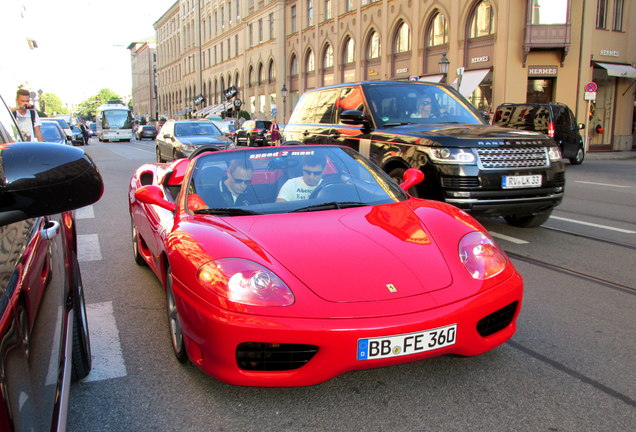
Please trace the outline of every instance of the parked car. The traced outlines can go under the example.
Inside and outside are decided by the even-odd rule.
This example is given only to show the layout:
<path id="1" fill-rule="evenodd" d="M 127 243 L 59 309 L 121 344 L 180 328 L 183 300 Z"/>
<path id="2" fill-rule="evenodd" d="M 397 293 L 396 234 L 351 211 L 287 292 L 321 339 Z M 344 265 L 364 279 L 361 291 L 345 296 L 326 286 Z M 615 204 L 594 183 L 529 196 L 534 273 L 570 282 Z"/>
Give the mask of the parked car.
<path id="1" fill-rule="evenodd" d="M 41 124 L 40 128 L 44 141 L 49 142 L 60 144 L 71 144 L 67 139 L 66 135 L 64 131 L 59 124 L 55 121 L 49 120 L 46 118 L 41 118 Z"/>
<path id="2" fill-rule="evenodd" d="M 342 146 L 285 146 L 272 148 L 240 148 L 224 151 L 195 150 L 190 157 L 168 164 L 144 164 L 131 178 L 128 197 L 132 226 L 132 254 L 139 265 L 148 265 L 164 285 L 169 329 L 174 353 L 181 362 L 190 359 L 194 365 L 221 381 L 237 385 L 295 386 L 316 384 L 348 371 L 393 365 L 446 354 L 477 355 L 497 347 L 513 336 L 522 300 L 523 280 L 483 227 L 468 214 L 446 203 L 412 198 L 405 191 L 423 179 L 422 172 L 412 169 L 405 171 L 401 186 L 360 154 Z M 239 196 L 236 203 L 230 192 Z"/>
<path id="3" fill-rule="evenodd" d="M 408 81 L 372 81 L 326 87 L 306 92 L 298 102 L 284 130 L 285 143 L 298 144 L 340 144 L 354 148 L 368 157 L 399 183 L 407 168 L 417 168 L 425 174 L 424 181 L 408 192 L 415 196 L 443 201 L 470 212 L 504 217 L 509 224 L 522 227 L 538 226 L 547 220 L 554 208 L 561 203 L 564 194 L 565 174 L 561 153 L 554 140 L 542 134 L 498 127 L 489 125 L 481 113 L 453 88 L 442 84 Z"/>
<path id="4" fill-rule="evenodd" d="M 168 120 L 163 126 L 159 132 L 156 139 L 156 158 L 158 162 L 170 161 L 176 159 L 188 157 L 194 150 L 202 146 L 211 147 L 221 150 L 233 147 L 232 141 L 223 134 L 211 121 L 205 120 Z"/>
<path id="5" fill-rule="evenodd" d="M 65 119 L 61 118 L 57 118 L 53 117 L 54 118 L 46 118 L 57 122 L 64 131 L 66 135 L 69 142 L 70 144 L 73 140 L 74 135 L 70 125 L 67 123 Z"/>
<path id="6" fill-rule="evenodd" d="M 91 369 L 91 350 L 82 279 L 77 259 L 76 228 L 72 210 L 91 204 L 99 199 L 103 191 L 102 179 L 93 161 L 80 148 L 50 143 L 23 142 L 16 125 L 4 101 L 0 97 L 0 237 L 2 243 L 0 257 L 0 431 L 64 431 L 71 381 L 85 377 Z"/>
<path id="7" fill-rule="evenodd" d="M 271 121 L 257 120 L 246 120 L 236 132 L 236 145 L 243 145 L 251 147 L 254 146 L 262 146 L 269 145 L 266 138 L 266 134 L 271 124 Z"/>
<path id="8" fill-rule="evenodd" d="M 526 103 L 518 104 L 508 103 L 498 106 L 494 114 L 493 121 L 494 125 L 544 133 L 556 141 L 560 148 L 564 158 L 568 159 L 572 165 L 578 165 L 582 163 L 585 156 L 583 139 L 579 131 L 586 126 L 582 123 L 577 123 L 574 115 L 568 106 L 561 103 L 552 102 L 543 104 L 535 103 Z"/>
<path id="9" fill-rule="evenodd" d="M 226 121 L 220 120 L 222 121 L 213 121 L 213 122 L 228 138 L 234 142 L 235 142 L 235 139 L 236 129 L 234 121 Z"/>
<path id="10" fill-rule="evenodd" d="M 152 140 L 156 139 L 158 132 L 156 128 L 154 126 L 150 125 L 142 125 L 144 126 L 139 126 L 136 131 L 135 134 L 138 140 L 143 140 L 144 138 L 148 138 Z"/>
<path id="11" fill-rule="evenodd" d="M 92 122 L 89 125 L 89 132 L 90 136 L 96 136 L 96 131 L 97 127 L 96 123 Z"/>
<path id="12" fill-rule="evenodd" d="M 84 140 L 83 135 L 79 127 L 75 125 L 74 124 L 71 128 L 73 134 L 72 143 L 74 145 L 84 145 Z"/>

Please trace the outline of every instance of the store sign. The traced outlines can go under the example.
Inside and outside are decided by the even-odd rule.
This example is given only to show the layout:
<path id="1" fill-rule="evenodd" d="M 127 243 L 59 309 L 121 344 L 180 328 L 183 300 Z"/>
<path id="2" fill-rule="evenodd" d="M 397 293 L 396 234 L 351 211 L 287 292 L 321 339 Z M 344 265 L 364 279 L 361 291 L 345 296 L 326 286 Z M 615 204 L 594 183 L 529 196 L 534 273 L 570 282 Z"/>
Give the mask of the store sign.
<path id="1" fill-rule="evenodd" d="M 558 72 L 558 66 L 554 65 L 532 65 L 528 67 L 528 77 L 556 77 Z"/>
<path id="2" fill-rule="evenodd" d="M 408 68 L 400 68 L 396 70 L 396 74 L 406 73 L 408 72 Z"/>
<path id="3" fill-rule="evenodd" d="M 194 98 L 193 101 L 195 105 L 198 105 L 204 102 L 205 100 L 204 96 L 201 94 L 200 94 Z"/>
<path id="4" fill-rule="evenodd" d="M 605 56 L 615 57 L 619 57 L 620 55 L 619 51 L 617 50 L 600 50 L 600 55 Z"/>
<path id="5" fill-rule="evenodd" d="M 234 86 L 230 86 L 229 88 L 224 90 L 224 95 L 226 99 L 227 100 L 231 99 L 231 98 L 236 96 L 238 93 L 238 91 L 236 87 Z"/>
<path id="6" fill-rule="evenodd" d="M 490 60 L 488 55 L 485 55 L 483 56 L 471 58 L 471 63 L 480 63 L 487 62 Z"/>

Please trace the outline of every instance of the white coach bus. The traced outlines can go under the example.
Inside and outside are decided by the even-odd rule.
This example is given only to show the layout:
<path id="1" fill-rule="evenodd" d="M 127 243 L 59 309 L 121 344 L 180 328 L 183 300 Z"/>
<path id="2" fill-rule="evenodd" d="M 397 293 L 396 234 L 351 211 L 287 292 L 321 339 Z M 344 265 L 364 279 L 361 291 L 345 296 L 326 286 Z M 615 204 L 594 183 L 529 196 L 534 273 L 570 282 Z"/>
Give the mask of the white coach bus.
<path id="1" fill-rule="evenodd" d="M 100 141 L 129 141 L 133 138 L 132 123 L 132 114 L 129 108 L 125 105 L 118 103 L 108 103 L 98 107 L 96 111 L 96 135 Z"/>

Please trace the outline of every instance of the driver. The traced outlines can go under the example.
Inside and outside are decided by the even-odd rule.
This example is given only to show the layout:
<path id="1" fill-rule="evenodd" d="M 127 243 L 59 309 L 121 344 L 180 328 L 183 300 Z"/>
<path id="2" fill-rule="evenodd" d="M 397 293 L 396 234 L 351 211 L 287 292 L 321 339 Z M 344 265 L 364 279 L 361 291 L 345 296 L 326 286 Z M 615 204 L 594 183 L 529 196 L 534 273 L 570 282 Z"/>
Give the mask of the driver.
<path id="1" fill-rule="evenodd" d="M 305 157 L 303 161 L 303 174 L 301 177 L 291 178 L 284 183 L 279 192 L 276 201 L 282 202 L 308 199 L 321 182 L 326 164 L 326 159 L 324 155 L 320 154 L 314 154 Z"/>

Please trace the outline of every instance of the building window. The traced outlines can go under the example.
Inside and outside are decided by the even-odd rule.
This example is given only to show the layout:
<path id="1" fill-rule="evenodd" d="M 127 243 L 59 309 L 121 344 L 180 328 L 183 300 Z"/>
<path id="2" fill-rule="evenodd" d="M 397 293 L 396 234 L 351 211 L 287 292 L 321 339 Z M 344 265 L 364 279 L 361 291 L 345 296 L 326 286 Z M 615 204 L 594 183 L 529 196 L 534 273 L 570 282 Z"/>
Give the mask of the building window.
<path id="1" fill-rule="evenodd" d="M 225 24 L 225 21 L 224 6 L 221 6 L 220 10 L 221 16 L 221 28 L 224 28 Z"/>
<path id="2" fill-rule="evenodd" d="M 444 15 L 438 12 L 437 12 L 431 22 L 427 37 L 426 45 L 430 47 L 434 46 L 445 45 L 448 41 L 448 26 L 447 21 Z"/>
<path id="3" fill-rule="evenodd" d="M 324 52 L 323 63 L 323 68 L 329 68 L 333 67 L 333 49 L 330 44 L 327 44 L 327 45 Z"/>
<path id="4" fill-rule="evenodd" d="M 297 59 L 295 55 L 293 55 L 290 62 L 290 74 L 292 77 L 298 75 L 298 64 Z"/>
<path id="5" fill-rule="evenodd" d="M 313 22 L 313 0 L 307 0 L 307 26 L 311 26 Z"/>
<path id="6" fill-rule="evenodd" d="M 296 32 L 297 30 L 296 22 L 297 16 L 296 12 L 297 10 L 295 5 L 294 4 L 291 8 L 291 30 L 292 32 Z"/>
<path id="7" fill-rule="evenodd" d="M 270 60 L 269 64 L 268 77 L 268 82 L 271 83 L 275 82 L 276 78 L 275 71 L 274 63 L 273 60 Z"/>
<path id="8" fill-rule="evenodd" d="M 263 42 L 263 21 L 264 20 L 260 19 L 258 21 L 258 42 L 261 43 Z"/>
<path id="9" fill-rule="evenodd" d="M 368 44 L 367 53 L 367 59 L 371 60 L 372 59 L 376 59 L 380 57 L 381 53 L 380 38 L 378 32 L 373 31 L 370 35 Z"/>
<path id="10" fill-rule="evenodd" d="M 228 6 L 227 4 L 228 10 L 228 20 L 231 25 L 232 21 L 232 9 L 231 2 L 228 2 Z"/>
<path id="11" fill-rule="evenodd" d="M 235 7 L 237 18 L 238 20 L 240 17 L 240 0 L 236 0 L 236 7 Z"/>
<path id="12" fill-rule="evenodd" d="M 275 14 L 271 13 L 269 15 L 269 40 L 275 39 L 274 38 L 274 15 Z"/>
<path id="13" fill-rule="evenodd" d="M 345 42 L 344 46 L 343 57 L 343 62 L 344 64 L 353 63 L 355 60 L 355 45 L 353 40 L 349 37 L 348 37 Z"/>
<path id="14" fill-rule="evenodd" d="M 264 80 L 263 71 L 263 64 L 261 63 L 259 63 L 258 68 L 258 84 L 259 86 L 263 84 Z"/>
<path id="15" fill-rule="evenodd" d="M 568 2 L 570 0 L 533 0 L 532 3 L 531 20 L 531 24 L 541 25 L 558 24 L 567 24 Z"/>
<path id="16" fill-rule="evenodd" d="M 253 84 L 253 68 L 251 65 L 248 70 L 248 87 L 250 87 L 251 88 Z"/>
<path id="17" fill-rule="evenodd" d="M 238 35 L 235 35 L 235 55 L 238 56 L 239 48 L 239 42 Z"/>
<path id="18" fill-rule="evenodd" d="M 248 29 L 249 46 L 252 47 L 253 45 L 253 24 L 249 24 Z"/>
<path id="19" fill-rule="evenodd" d="M 599 29 L 606 29 L 606 16 L 607 12 L 608 0 L 598 0 L 597 5 L 596 28 Z"/>
<path id="20" fill-rule="evenodd" d="M 324 4 L 325 12 L 325 20 L 333 19 L 332 18 L 332 4 L 331 0 L 325 0 Z"/>
<path id="21" fill-rule="evenodd" d="M 232 57 L 231 54 L 231 41 L 228 37 L 227 42 L 227 51 L 228 59 Z"/>
<path id="22" fill-rule="evenodd" d="M 624 0 L 615 0 L 614 2 L 613 31 L 622 31 L 623 12 L 624 6 Z"/>
<path id="23" fill-rule="evenodd" d="M 494 16 L 492 8 L 489 1 L 486 0 L 479 3 L 475 10 L 471 20 L 469 38 L 475 38 L 490 35 L 494 33 Z"/>
<path id="24" fill-rule="evenodd" d="M 315 60 L 314 55 L 312 50 L 309 50 L 306 60 L 306 72 L 314 72 L 315 70 Z"/>
<path id="25" fill-rule="evenodd" d="M 404 22 L 399 25 L 396 35 L 394 49 L 394 53 L 401 53 L 410 51 L 410 29 L 408 24 Z"/>

